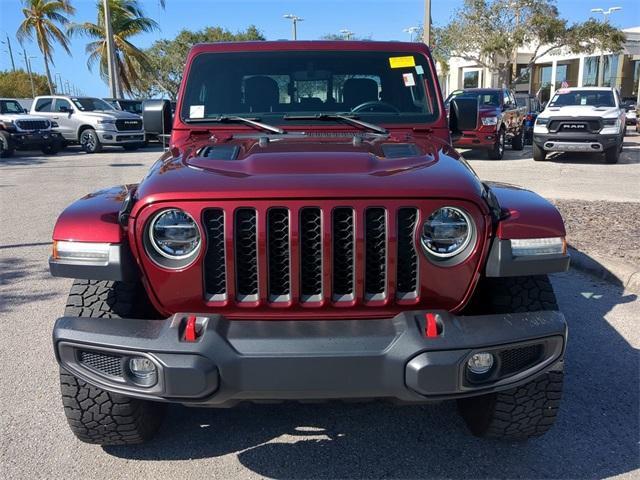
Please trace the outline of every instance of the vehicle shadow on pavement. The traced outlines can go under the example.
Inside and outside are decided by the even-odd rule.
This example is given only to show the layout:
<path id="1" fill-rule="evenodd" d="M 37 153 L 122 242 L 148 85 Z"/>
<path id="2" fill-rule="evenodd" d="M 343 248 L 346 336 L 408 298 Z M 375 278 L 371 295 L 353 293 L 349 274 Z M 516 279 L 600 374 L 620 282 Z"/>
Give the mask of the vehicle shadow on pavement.
<path id="1" fill-rule="evenodd" d="M 20 280 L 29 277 L 39 276 L 42 278 L 50 278 L 48 267 L 40 262 L 26 261 L 21 258 L 15 257 L 8 258 L 0 258 L 0 313 L 5 313 L 12 309 L 16 309 L 22 304 L 42 301 L 57 295 L 56 292 L 35 293 L 24 288 L 25 284 L 20 284 Z M 36 243 L 34 244 L 15 245 L 9 246 L 14 248 L 24 246 L 38 246 L 44 244 Z M 0 253 L 3 249 L 0 245 Z"/>
<path id="2" fill-rule="evenodd" d="M 107 453 L 121 458 L 147 460 L 185 460 L 235 454 L 242 465 L 261 476 L 280 479 L 297 478 L 492 478 L 602 478 L 632 471 L 640 466 L 637 451 L 639 424 L 639 384 L 638 353 L 604 318 L 617 305 L 634 301 L 637 296 L 625 294 L 621 287 L 573 273 L 552 276 L 560 305 L 568 320 L 570 332 L 566 360 L 565 391 L 557 424 L 546 436 L 525 443 L 505 442 L 475 438 L 468 433 L 452 402 L 423 406 L 394 406 L 376 402 L 360 404 L 335 403 L 314 405 L 306 404 L 249 405 L 227 410 L 192 409 L 177 406 L 169 407 L 165 424 L 157 439 L 146 445 L 134 447 L 103 447 Z"/>

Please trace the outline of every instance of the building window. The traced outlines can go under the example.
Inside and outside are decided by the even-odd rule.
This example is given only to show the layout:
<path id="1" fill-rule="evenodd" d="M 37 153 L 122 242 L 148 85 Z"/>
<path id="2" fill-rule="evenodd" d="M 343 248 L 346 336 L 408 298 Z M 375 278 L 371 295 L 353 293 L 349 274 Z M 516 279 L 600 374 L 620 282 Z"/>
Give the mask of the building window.
<path id="1" fill-rule="evenodd" d="M 520 84 L 527 84 L 529 83 L 530 75 L 530 70 L 527 64 L 517 64 L 516 69 L 516 79 L 518 79 L 517 83 Z"/>
<path id="2" fill-rule="evenodd" d="M 467 71 L 463 73 L 463 88 L 478 88 L 480 85 L 480 70 L 474 70 L 472 71 Z"/>
<path id="3" fill-rule="evenodd" d="M 598 76 L 599 56 L 592 56 L 584 58 L 583 83 L 583 87 L 597 86 Z"/>
<path id="4" fill-rule="evenodd" d="M 603 57 L 603 82 L 602 86 L 606 86 L 609 87 L 613 86 L 615 87 L 619 86 L 621 79 L 617 78 L 619 55 L 607 55 Z"/>

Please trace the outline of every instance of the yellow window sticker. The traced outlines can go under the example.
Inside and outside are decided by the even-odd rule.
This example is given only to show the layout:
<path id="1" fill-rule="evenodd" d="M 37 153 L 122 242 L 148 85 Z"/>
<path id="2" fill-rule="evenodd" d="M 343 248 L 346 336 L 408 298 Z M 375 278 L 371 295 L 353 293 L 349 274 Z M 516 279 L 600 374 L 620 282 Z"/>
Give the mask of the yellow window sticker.
<path id="1" fill-rule="evenodd" d="M 413 56 L 403 56 L 401 57 L 390 57 L 389 60 L 390 66 L 392 69 L 396 68 L 415 67 L 415 60 Z"/>

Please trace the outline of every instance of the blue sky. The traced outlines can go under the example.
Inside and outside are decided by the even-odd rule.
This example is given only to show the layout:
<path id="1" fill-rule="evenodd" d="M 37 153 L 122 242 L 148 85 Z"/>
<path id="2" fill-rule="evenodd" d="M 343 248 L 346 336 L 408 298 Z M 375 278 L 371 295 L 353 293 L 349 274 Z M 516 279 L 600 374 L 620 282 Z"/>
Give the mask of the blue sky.
<path id="1" fill-rule="evenodd" d="M 406 40 L 409 36 L 402 29 L 421 23 L 423 16 L 423 0 L 173 0 L 166 0 L 166 10 L 160 9 L 158 0 L 140 0 L 147 15 L 155 19 L 160 25 L 160 31 L 141 35 L 134 40 L 139 47 L 149 46 L 153 41 L 162 38 L 171 38 L 184 27 L 194 30 L 209 26 L 221 26 L 234 31 L 246 28 L 249 24 L 256 24 L 269 40 L 289 38 L 291 34 L 291 23 L 281 17 L 286 13 L 293 13 L 306 19 L 297 27 L 299 39 L 316 39 L 327 33 L 337 33 L 346 27 L 359 36 L 370 37 L 376 40 Z M 75 85 L 87 95 L 107 96 L 108 89 L 97 74 L 88 71 L 84 49 L 87 40 L 81 37 L 72 39 L 72 57 L 58 47 L 54 55 L 55 66 L 52 70 Z M 620 6 L 624 9 L 611 15 L 611 22 L 622 28 L 640 26 L 640 0 L 558 0 L 557 4 L 563 16 L 572 21 L 581 21 L 590 17 L 590 8 Z M 4 42 L 8 33 L 12 43 L 16 63 L 23 67 L 25 62 L 17 54 L 19 47 L 15 38 L 15 32 L 22 19 L 21 0 L 0 0 L 0 37 Z M 446 24 L 463 2 L 459 0 L 432 0 L 432 16 L 435 24 Z M 96 21 L 96 0 L 71 0 L 77 11 L 74 21 Z M 35 44 L 25 44 L 28 55 L 37 57 L 31 60 L 34 71 L 43 72 L 44 68 L 40 54 Z M 0 48 L 0 70 L 6 70 L 12 66 L 4 43 Z"/>

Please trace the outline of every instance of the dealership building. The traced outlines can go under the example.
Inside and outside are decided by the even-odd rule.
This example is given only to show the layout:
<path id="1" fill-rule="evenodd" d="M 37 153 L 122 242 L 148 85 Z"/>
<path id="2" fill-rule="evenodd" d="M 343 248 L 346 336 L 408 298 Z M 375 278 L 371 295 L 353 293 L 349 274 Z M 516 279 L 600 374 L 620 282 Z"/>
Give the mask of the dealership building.
<path id="1" fill-rule="evenodd" d="M 524 74 L 514 88 L 518 92 L 536 93 L 544 101 L 548 100 L 555 90 L 563 86 L 575 87 L 592 86 L 615 86 L 620 92 L 622 98 L 636 98 L 640 103 L 640 26 L 622 30 L 627 38 L 621 53 L 615 54 L 608 52 L 601 52 L 594 54 L 574 54 L 570 52 L 559 50 L 537 59 L 531 71 L 527 73 L 526 68 L 533 53 L 531 49 L 523 48 L 517 52 L 516 75 Z M 451 57 L 448 72 L 440 77 L 442 88 L 447 95 L 456 89 L 483 87 L 499 87 L 498 75 L 489 69 L 458 57 Z"/>

